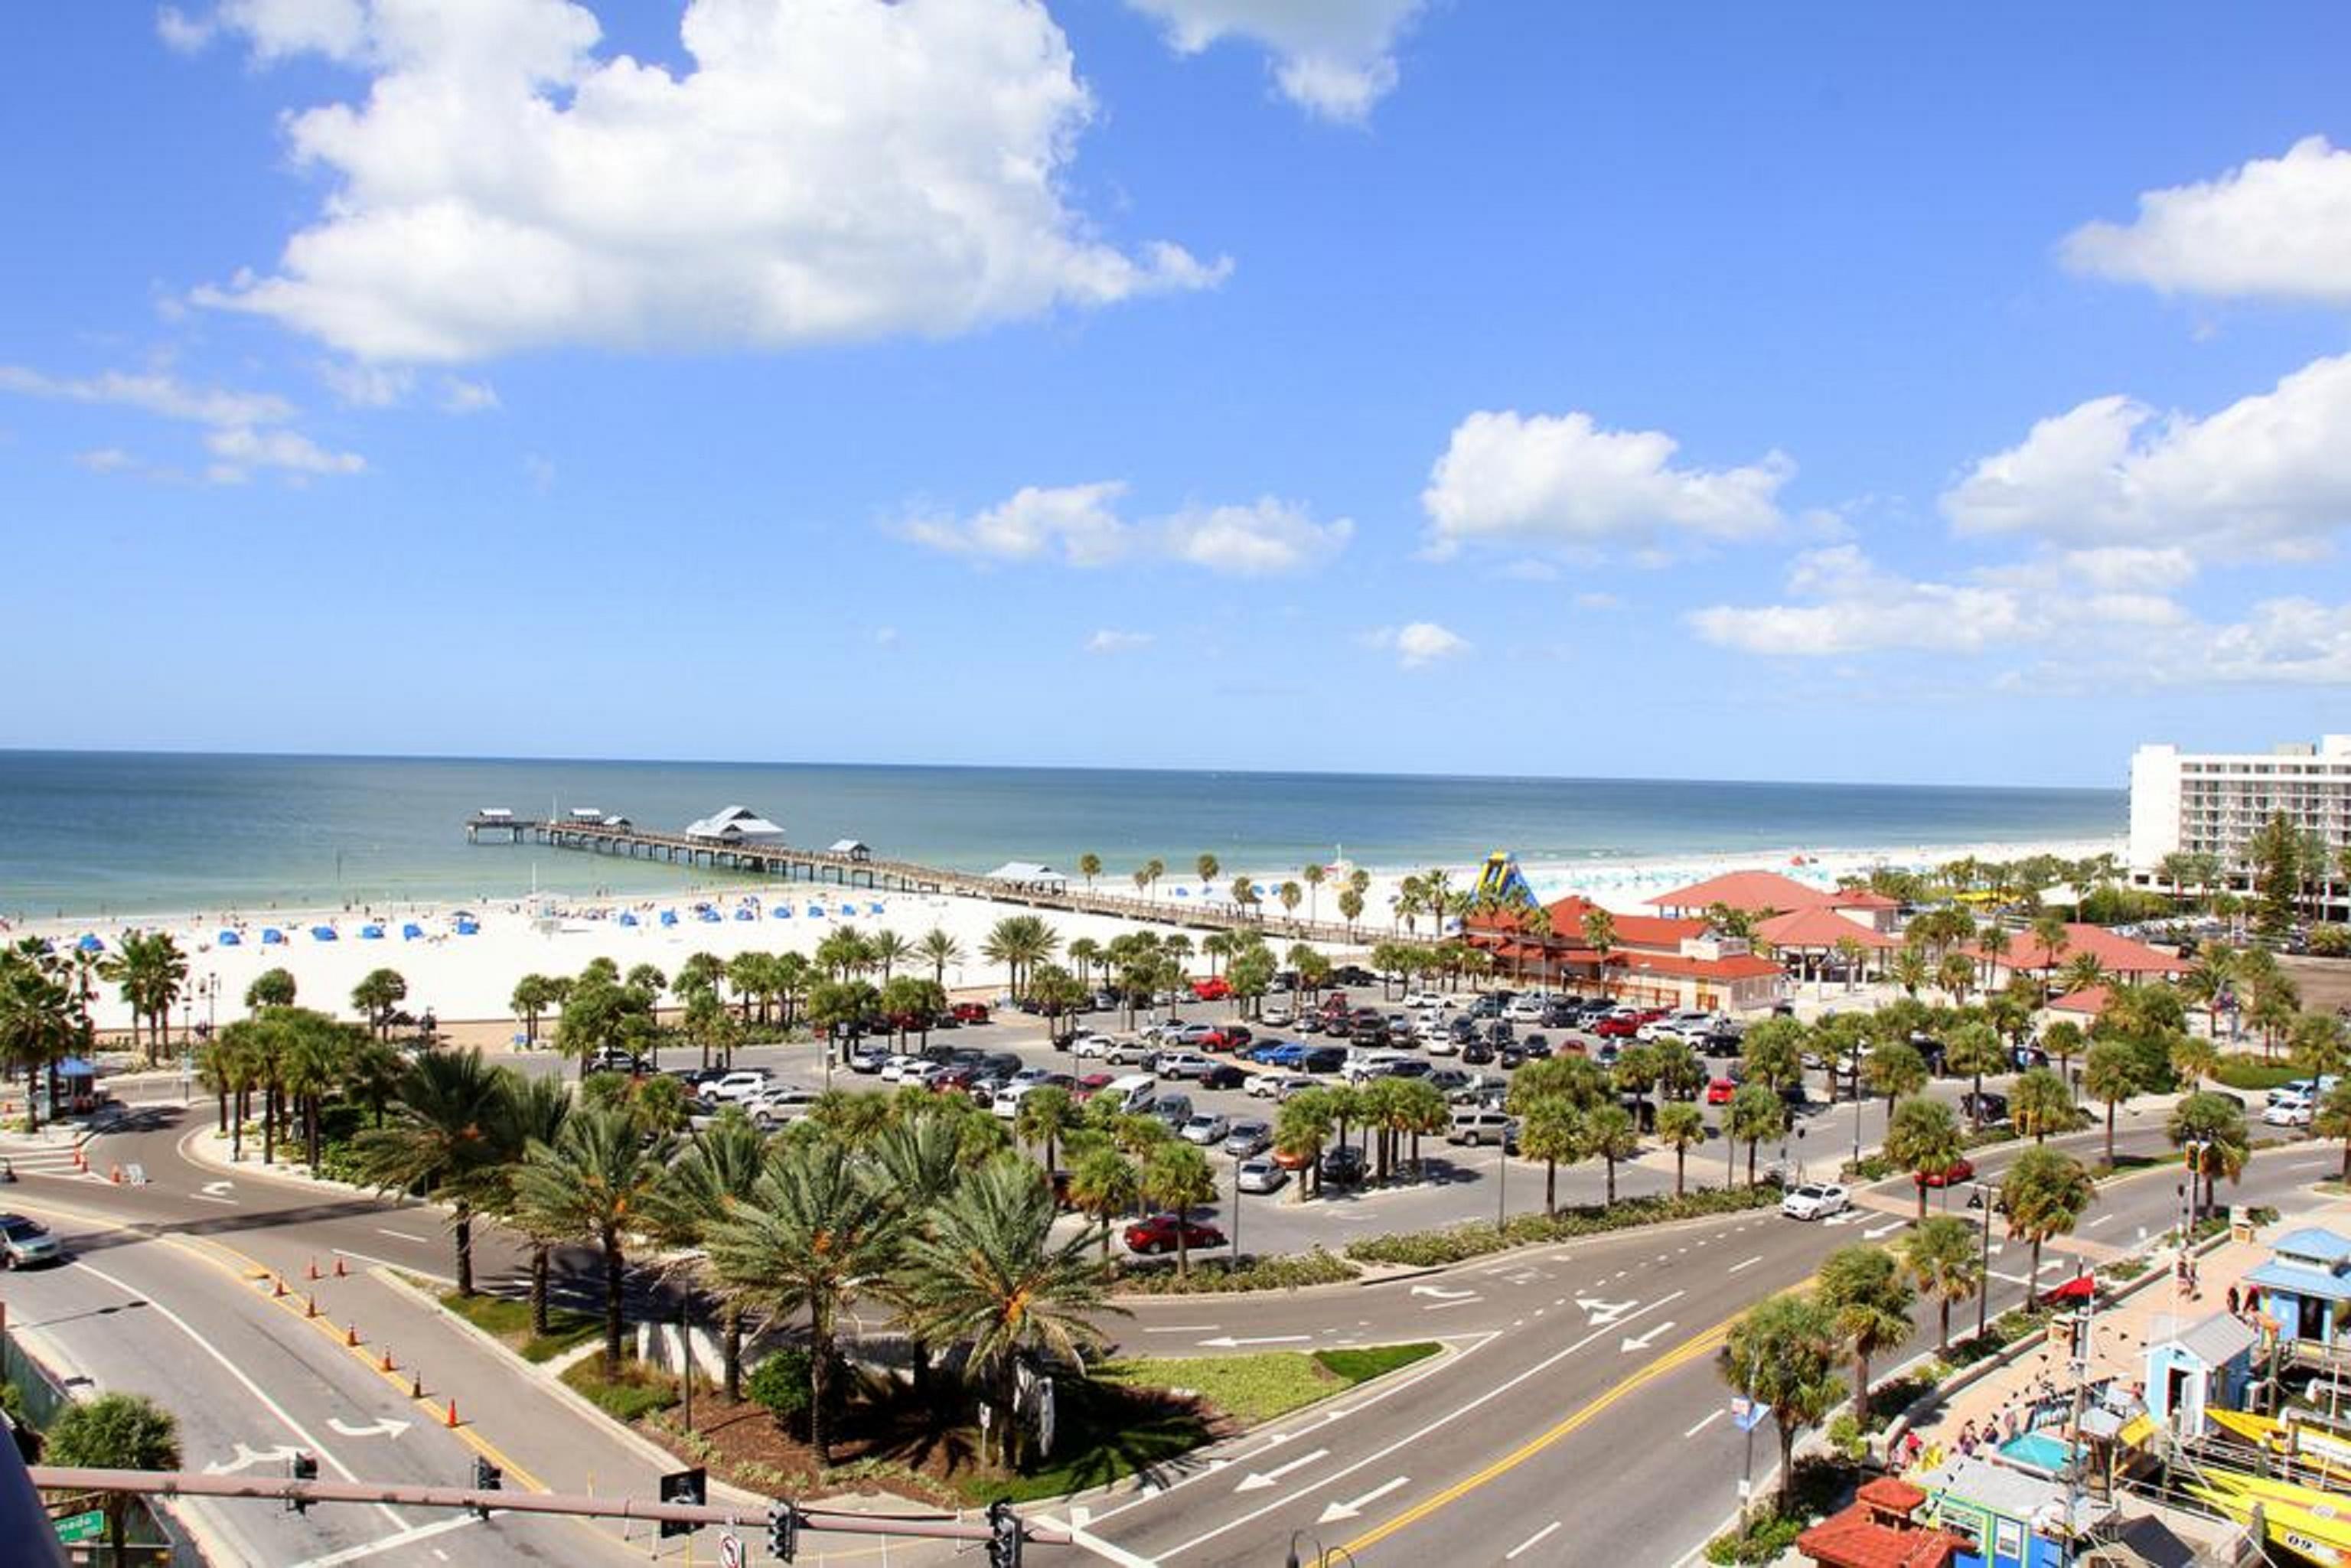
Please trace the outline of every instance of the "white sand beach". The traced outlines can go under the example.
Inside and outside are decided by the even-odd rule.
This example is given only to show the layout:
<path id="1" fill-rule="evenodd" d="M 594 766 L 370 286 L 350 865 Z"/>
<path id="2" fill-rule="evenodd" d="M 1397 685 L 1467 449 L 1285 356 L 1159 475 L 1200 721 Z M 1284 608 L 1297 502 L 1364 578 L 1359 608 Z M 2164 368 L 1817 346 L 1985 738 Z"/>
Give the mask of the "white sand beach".
<path id="1" fill-rule="evenodd" d="M 525 898 L 364 909 L 44 921 L 16 929 L 68 946 L 90 936 L 111 951 L 127 929 L 168 930 L 188 954 L 194 995 L 172 1024 L 242 1017 L 245 989 L 262 970 L 282 966 L 294 975 L 304 1003 L 348 1012 L 350 989 L 368 971 L 389 966 L 407 979 L 411 1011 L 433 1010 L 446 1023 L 507 1019 L 513 984 L 526 973 L 572 974 L 601 955 L 625 967 L 648 962 L 669 973 L 697 950 L 726 957 L 746 950 L 808 952 L 841 924 L 918 938 L 935 926 L 950 933 L 967 953 L 945 976 L 950 990 L 994 992 L 1004 977 L 978 954 L 986 932 L 1004 915 L 1031 910 L 979 899 L 780 883 L 690 887 L 683 877 L 675 895 L 648 898 Z M 1660 893 L 1733 869 L 1766 866 L 1804 882 L 1831 887 L 1841 875 L 1882 864 L 1923 871 L 1964 857 L 1999 862 L 2043 852 L 2077 859 L 2121 849 L 2117 840 L 1747 852 L 1521 865 L 1529 883 L 1545 901 L 1578 892 L 1619 913 L 1643 912 Z M 1374 873 L 1360 932 L 1364 945 L 1387 934 L 1402 871 Z M 1165 879 L 1153 895 L 1172 915 L 1227 897 L 1231 874 L 1207 889 L 1195 879 Z M 1042 910 L 1064 942 L 1088 936 L 1101 943 L 1138 926 L 1135 921 Z M 99 1028 L 127 1028 L 129 1012 L 110 986 L 94 1002 Z M 1298 913 L 1335 920 L 1338 888 L 1333 877 Z M 1297 869 L 1250 871 L 1275 914 L 1274 890 Z M 1455 888 L 1474 886 L 1478 865 L 1447 866 Z"/>

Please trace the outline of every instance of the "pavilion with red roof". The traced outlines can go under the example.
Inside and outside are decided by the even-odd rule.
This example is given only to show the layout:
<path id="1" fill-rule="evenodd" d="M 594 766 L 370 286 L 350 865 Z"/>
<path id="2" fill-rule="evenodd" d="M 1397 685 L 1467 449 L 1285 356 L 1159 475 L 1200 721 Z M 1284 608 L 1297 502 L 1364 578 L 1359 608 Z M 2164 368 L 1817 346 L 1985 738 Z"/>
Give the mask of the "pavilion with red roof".
<path id="1" fill-rule="evenodd" d="M 1820 889 L 1770 870 L 1738 870 L 1660 894 L 1649 903 L 1664 915 L 1700 916 L 1718 904 L 1750 915 L 1774 916 L 1812 910 L 1841 911 L 1853 923 L 1883 932 L 1890 929 L 1900 908 L 1900 902 L 1865 888 Z"/>
<path id="2" fill-rule="evenodd" d="M 1995 987 L 2020 974 L 2045 979 L 2085 954 L 2095 956 L 2102 971 L 2126 982 L 2141 982 L 2185 974 L 2193 967 L 2191 961 L 2092 924 L 2068 923 L 2064 939 L 2053 949 L 2030 931 L 2011 932 L 2008 948 L 1998 956 L 1986 953 L 1979 944 L 1960 949 L 1978 960 L 1994 966 L 1991 982 Z"/>
<path id="3" fill-rule="evenodd" d="M 1516 909 L 1470 915 L 1464 920 L 1464 939 L 1494 955 L 1497 962 L 1545 986 L 1583 979 L 1630 1002 L 1706 1010 L 1747 1011 L 1768 1008 L 1780 998 L 1786 977 L 1783 965 L 1757 956 L 1741 940 L 1716 936 L 1704 920 L 1614 913 L 1580 895 L 1568 895 L 1543 907 L 1543 922 L 1531 922 Z M 1604 956 L 1589 943 L 1585 922 L 1595 914 L 1606 914 L 1614 938 Z"/>

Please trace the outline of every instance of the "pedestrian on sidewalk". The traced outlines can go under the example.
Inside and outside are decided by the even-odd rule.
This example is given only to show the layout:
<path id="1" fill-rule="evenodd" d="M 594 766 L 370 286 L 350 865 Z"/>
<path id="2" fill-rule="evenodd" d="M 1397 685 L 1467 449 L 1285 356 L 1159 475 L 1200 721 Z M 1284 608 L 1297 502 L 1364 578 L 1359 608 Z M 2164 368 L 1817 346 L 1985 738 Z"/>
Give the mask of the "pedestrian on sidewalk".
<path id="1" fill-rule="evenodd" d="M 2226 1293 L 2226 1305 L 2228 1312 L 2233 1317 L 2240 1315 L 2241 1306 L 2240 1293 L 2236 1285 L 2232 1284 L 2228 1287 Z"/>

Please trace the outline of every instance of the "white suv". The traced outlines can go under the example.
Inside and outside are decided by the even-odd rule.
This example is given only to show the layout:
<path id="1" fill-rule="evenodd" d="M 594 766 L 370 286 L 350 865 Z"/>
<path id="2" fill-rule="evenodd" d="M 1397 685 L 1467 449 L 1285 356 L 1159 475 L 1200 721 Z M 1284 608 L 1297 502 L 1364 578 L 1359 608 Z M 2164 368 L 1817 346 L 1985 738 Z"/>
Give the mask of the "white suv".
<path id="1" fill-rule="evenodd" d="M 1837 1184 L 1806 1183 L 1794 1187 L 1783 1198 L 1781 1210 L 1784 1216 L 1802 1220 L 1818 1220 L 1844 1211 L 1850 1207 L 1850 1196 L 1847 1187 Z"/>

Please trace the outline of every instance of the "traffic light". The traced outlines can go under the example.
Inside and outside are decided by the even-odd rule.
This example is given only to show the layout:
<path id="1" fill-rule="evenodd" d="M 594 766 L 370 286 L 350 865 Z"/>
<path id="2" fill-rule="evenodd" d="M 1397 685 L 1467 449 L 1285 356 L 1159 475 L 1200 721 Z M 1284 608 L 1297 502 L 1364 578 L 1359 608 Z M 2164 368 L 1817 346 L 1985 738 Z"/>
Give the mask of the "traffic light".
<path id="1" fill-rule="evenodd" d="M 987 1542 L 988 1568 L 1019 1568 L 1023 1538 L 1020 1520 L 1008 1500 L 1000 1499 L 989 1506 L 987 1516 L 991 1531 Z"/>
<path id="2" fill-rule="evenodd" d="M 319 1475 L 319 1464 L 315 1456 L 306 1451 L 297 1451 L 288 1460 L 289 1478 L 297 1481 L 315 1481 Z M 308 1500 L 289 1497 L 287 1501 L 287 1511 L 298 1513 L 307 1513 Z"/>
<path id="3" fill-rule="evenodd" d="M 778 1500 L 770 1502 L 768 1518 L 768 1538 L 769 1552 L 779 1562 L 790 1564 L 796 1556 L 799 1520 L 794 1505 L 789 1501 Z"/>
<path id="4" fill-rule="evenodd" d="M 502 1490 L 503 1475 L 502 1469 L 479 1456 L 473 1460 L 472 1472 L 472 1490 L 478 1491 L 495 1491 Z M 491 1511 L 486 1504 L 475 1503 L 473 1511 L 481 1518 L 487 1519 Z"/>
<path id="5" fill-rule="evenodd" d="M 2200 1174 L 2200 1166 L 2199 1157 L 2202 1145 L 2195 1143 L 2189 1143 L 2183 1147 L 2183 1158 L 2186 1168 L 2192 1174 Z"/>
<path id="6" fill-rule="evenodd" d="M 681 1503 L 699 1506 L 706 1502 L 706 1469 L 698 1467 L 676 1472 L 665 1473 L 658 1479 L 658 1500 L 665 1503 Z M 664 1520 L 659 1523 L 659 1537 L 663 1539 L 693 1534 L 701 1527 L 691 1522 Z"/>

